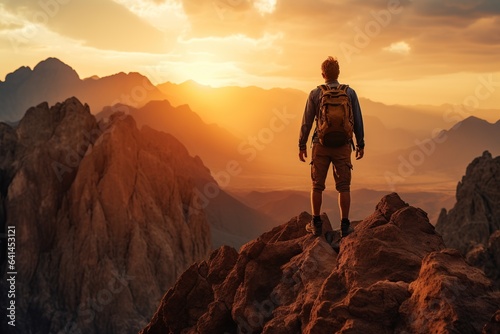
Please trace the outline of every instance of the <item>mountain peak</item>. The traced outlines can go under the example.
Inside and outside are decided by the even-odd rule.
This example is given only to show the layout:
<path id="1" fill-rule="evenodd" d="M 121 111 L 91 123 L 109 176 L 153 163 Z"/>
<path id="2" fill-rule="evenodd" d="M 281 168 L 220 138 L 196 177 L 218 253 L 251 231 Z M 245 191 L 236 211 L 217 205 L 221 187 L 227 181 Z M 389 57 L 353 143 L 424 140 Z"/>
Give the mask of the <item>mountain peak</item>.
<path id="1" fill-rule="evenodd" d="M 172 136 L 152 130 L 139 130 L 131 116 L 118 113 L 111 115 L 108 122 L 97 123 L 87 106 L 74 97 L 49 107 L 46 101 L 30 109 L 25 115 L 16 129 L 0 123 L 0 224 L 4 226 L 14 226 L 23 234 L 17 241 L 19 266 L 16 284 L 16 313 L 22 320 L 15 323 L 19 333 L 30 333 L 35 327 L 38 333 L 66 333 L 78 331 L 84 333 L 137 333 L 154 310 L 161 295 L 191 263 L 206 258 L 211 248 L 210 232 L 207 217 L 199 205 L 194 187 L 197 182 L 205 184 L 212 179 L 209 172 L 197 159 L 190 157 L 185 147 Z M 7 322 L 1 322 L 0 333 L 9 332 Z M 3 260 L 0 268 L 5 274 L 7 262 Z M 6 305 L 6 294 L 0 297 L 0 304 Z M 102 291 L 106 292 L 105 302 L 99 302 Z M 87 268 L 91 275 L 82 275 L 82 268 Z M 92 322 L 84 313 L 92 311 Z"/>
<path id="2" fill-rule="evenodd" d="M 36 68 L 40 66 L 65 66 L 70 67 L 59 59 L 55 57 L 49 57 L 44 60 L 40 61 L 35 67 Z"/>
<path id="3" fill-rule="evenodd" d="M 484 151 L 482 155 L 476 158 L 467 166 L 465 174 L 457 185 L 456 196 L 456 202 L 453 208 L 448 212 L 443 208 L 436 225 L 436 230 L 442 234 L 444 242 L 450 247 L 456 248 L 467 258 L 468 262 L 484 270 L 489 277 L 494 280 L 496 285 L 500 288 L 500 274 L 499 270 L 500 256 L 500 210 L 499 204 L 500 200 L 500 155 L 494 158 L 489 151 Z"/>
<path id="4" fill-rule="evenodd" d="M 394 193 L 382 198 L 373 214 L 355 225 L 353 233 L 341 240 L 338 253 L 331 245 L 339 238 L 338 231 L 333 231 L 326 215 L 322 216 L 327 238 L 318 238 L 306 233 L 305 226 L 312 218 L 304 212 L 243 246 L 239 253 L 228 247 L 222 247 L 213 252 L 208 260 L 191 266 L 165 295 L 158 310 L 141 334 L 170 332 L 209 333 L 343 333 L 438 332 L 442 325 L 454 332 L 480 331 L 496 310 L 500 297 L 489 290 L 491 283 L 479 269 L 469 266 L 457 251 L 446 249 L 441 237 L 436 233 L 425 212 L 404 202 Z"/>
<path id="5" fill-rule="evenodd" d="M 51 72 L 62 73 L 66 73 L 74 79 L 79 79 L 77 72 L 70 66 L 66 64 L 57 58 L 50 57 L 40 62 L 34 67 L 33 72 L 36 73 L 44 73 Z"/>
<path id="6" fill-rule="evenodd" d="M 0 82 L 0 121 L 16 122 L 20 120 L 27 109 L 44 101 L 54 104 L 65 99 L 69 96 L 75 96 L 89 105 L 94 112 L 99 112 L 106 106 L 110 106 L 118 104 L 126 104 L 132 106 L 139 107 L 152 100 L 162 100 L 166 97 L 150 82 L 148 78 L 136 72 L 131 72 L 127 74 L 123 72 L 101 78 L 94 76 L 81 80 L 78 74 L 73 68 L 57 58 L 51 57 L 38 63 L 32 71 L 29 67 L 22 67 L 7 76 L 5 82 Z"/>
<path id="7" fill-rule="evenodd" d="M 22 66 L 13 72 L 6 75 L 5 82 L 20 83 L 26 79 L 32 72 L 31 68 L 27 66 Z"/>
<path id="8" fill-rule="evenodd" d="M 492 154 L 488 151 L 484 151 L 482 155 L 474 159 L 467 167 L 465 174 L 462 179 L 458 184 L 456 194 L 457 201 L 455 205 L 449 212 L 443 211 L 439 217 L 436 228 L 442 235 L 447 245 L 461 251 L 464 255 L 476 244 L 480 244 L 487 245 L 491 232 L 500 229 L 500 156 L 493 158 Z"/>
<path id="9" fill-rule="evenodd" d="M 480 127 L 489 126 L 493 125 L 491 123 L 481 118 L 476 117 L 471 115 L 454 125 L 451 129 L 452 130 L 456 130 L 462 127 L 470 129 L 476 129 Z"/>

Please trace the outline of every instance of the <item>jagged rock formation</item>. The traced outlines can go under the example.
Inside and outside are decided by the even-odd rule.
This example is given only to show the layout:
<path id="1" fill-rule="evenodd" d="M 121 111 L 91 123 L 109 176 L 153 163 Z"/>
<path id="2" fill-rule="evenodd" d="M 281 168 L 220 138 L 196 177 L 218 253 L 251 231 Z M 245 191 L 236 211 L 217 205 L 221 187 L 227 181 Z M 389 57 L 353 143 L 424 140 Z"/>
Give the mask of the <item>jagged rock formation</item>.
<path id="1" fill-rule="evenodd" d="M 466 170 L 466 174 L 457 185 L 456 197 L 457 201 L 453 209 L 448 212 L 443 209 L 436 225 L 437 231 L 442 234 L 444 240 L 448 247 L 459 249 L 463 254 L 476 244 L 487 244 L 489 238 L 492 233 L 500 228 L 500 156 L 493 159 L 489 152 L 485 151 L 482 156 L 475 159 L 470 163 Z"/>
<path id="2" fill-rule="evenodd" d="M 500 156 L 493 158 L 489 152 L 485 151 L 482 156 L 473 160 L 466 169 L 466 173 L 457 186 L 456 197 L 457 201 L 454 207 L 448 212 L 443 208 L 436 225 L 436 230 L 442 235 L 446 245 L 459 250 L 467 258 L 468 262 L 484 270 L 489 277 L 496 281 L 497 286 L 500 287 L 500 167 Z"/>
<path id="3" fill-rule="evenodd" d="M 324 238 L 316 238 L 306 233 L 304 227 L 311 218 L 306 212 L 242 247 L 239 254 L 233 249 L 224 246 L 213 252 L 208 260 L 192 265 L 166 294 L 151 321 L 140 333 L 145 334 L 176 333 L 262 333 L 270 334 L 315 333 L 480 333 L 484 327 L 486 333 L 495 333 L 497 315 L 493 315 L 500 305 L 500 293 L 492 291 L 492 283 L 479 269 L 469 266 L 456 250 L 446 249 L 441 237 L 429 222 L 426 213 L 403 202 L 396 193 L 383 197 L 372 215 L 356 225 L 353 233 L 341 241 L 338 254 Z M 323 216 L 325 230 L 332 234 L 327 217 Z"/>
<path id="4" fill-rule="evenodd" d="M 465 256 L 468 263 L 477 267 L 483 270 L 488 277 L 494 281 L 497 289 L 500 289 L 500 230 L 496 230 L 490 237 L 488 243 L 484 245 L 480 244 L 475 245 Z"/>
<path id="5" fill-rule="evenodd" d="M 13 225 L 16 229 L 16 330 L 20 333 L 134 333 L 145 325 L 163 293 L 190 264 L 206 257 L 211 249 L 209 227 L 205 213 L 196 206 L 195 184 L 213 182 L 209 172 L 199 158 L 191 158 L 182 144 L 172 136 L 144 127 L 140 132 L 131 116 L 115 115 L 106 123 L 97 123 L 88 106 L 82 104 L 74 97 L 50 107 L 45 102 L 28 110 L 16 129 L 0 123 L 0 201 L 0 219 L 3 227 Z M 2 291 L 6 291 L 6 262 L 2 256 Z M 6 307 L 6 294 L 1 293 L 2 309 Z M 8 332 L 6 322 L 2 321 L 2 332 Z"/>

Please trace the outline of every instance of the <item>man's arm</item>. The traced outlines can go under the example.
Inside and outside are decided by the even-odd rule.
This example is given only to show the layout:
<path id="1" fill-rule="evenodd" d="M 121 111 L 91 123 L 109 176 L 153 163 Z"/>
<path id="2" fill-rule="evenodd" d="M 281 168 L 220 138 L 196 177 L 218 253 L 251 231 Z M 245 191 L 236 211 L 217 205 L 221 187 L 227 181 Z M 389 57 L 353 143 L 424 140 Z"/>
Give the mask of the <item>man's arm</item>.
<path id="1" fill-rule="evenodd" d="M 350 89 L 350 95 L 352 107 L 354 122 L 354 132 L 356 139 L 356 146 L 360 149 L 364 149 L 365 145 L 364 138 L 364 129 L 362 115 L 360 106 L 358 98 L 356 92 L 352 89 Z"/>
<path id="2" fill-rule="evenodd" d="M 307 143 L 310 132 L 316 115 L 317 108 L 313 92 L 312 90 L 307 100 L 304 112 L 302 123 L 300 130 L 299 139 L 299 160 L 305 163 L 305 158 L 307 158 Z"/>
<path id="3" fill-rule="evenodd" d="M 303 116 L 302 124 L 300 129 L 299 140 L 299 150 L 304 151 L 307 147 L 307 143 L 310 132 L 316 116 L 316 112 L 317 108 L 315 99 L 313 95 L 313 90 L 309 95 L 305 108 Z"/>

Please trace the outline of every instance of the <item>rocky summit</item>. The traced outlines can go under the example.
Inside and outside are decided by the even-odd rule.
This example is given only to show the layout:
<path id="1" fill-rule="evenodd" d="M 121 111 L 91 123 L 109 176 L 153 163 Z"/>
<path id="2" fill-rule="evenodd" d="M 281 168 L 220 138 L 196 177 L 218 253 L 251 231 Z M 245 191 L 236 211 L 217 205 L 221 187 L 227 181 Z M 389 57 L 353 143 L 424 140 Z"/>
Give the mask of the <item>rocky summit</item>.
<path id="1" fill-rule="evenodd" d="M 194 184 L 214 181 L 200 159 L 191 157 L 183 145 L 172 136 L 146 127 L 139 131 L 132 117 L 118 114 L 112 116 L 108 122 L 96 122 L 87 105 L 83 105 L 74 97 L 50 107 L 46 103 L 30 108 L 16 129 L 0 122 L 0 225 L 16 227 L 16 333 L 135 333 L 145 326 L 164 292 L 190 264 L 207 257 L 211 248 L 209 226 L 204 212 L 195 205 Z M 2 255 L 2 291 L 6 291 L 6 261 Z M 2 334 L 13 330 L 2 320 Z M 7 294 L 3 292 L 0 298 L 5 310 Z"/>
<path id="2" fill-rule="evenodd" d="M 442 236 L 447 246 L 458 249 L 467 258 L 468 262 L 482 269 L 489 277 L 495 281 L 496 286 L 500 289 L 500 156 L 493 158 L 489 152 L 485 151 L 481 156 L 474 159 L 467 168 L 464 176 L 457 186 L 456 195 L 456 204 L 449 212 L 442 210 L 436 225 L 436 229 Z"/>
<path id="3" fill-rule="evenodd" d="M 247 333 L 285 334 L 364 333 L 498 333 L 500 322 L 500 293 L 494 290 L 492 283 L 481 270 L 469 265 L 459 251 L 447 248 L 441 237 L 430 223 L 425 212 L 404 202 L 395 192 L 382 198 L 372 215 L 355 225 L 354 232 L 336 244 L 338 233 L 332 230 L 327 217 L 323 214 L 323 229 L 327 237 L 315 237 L 305 232 L 305 225 L 312 219 L 309 214 L 303 213 L 243 246 L 238 253 L 235 249 L 225 246 L 214 251 L 208 260 L 194 264 L 182 274 L 174 286 L 164 296 L 156 312 L 141 334 L 188 333 Z"/>
<path id="4" fill-rule="evenodd" d="M 473 160 L 466 169 L 466 172 L 461 181 L 457 184 L 456 197 L 457 201 L 454 207 L 448 212 L 443 208 L 435 228 L 441 233 L 447 245 L 457 249 L 464 253 L 470 250 L 475 244 L 487 244 L 492 232 L 500 229 L 500 156 L 495 158 L 486 150 L 483 155 Z"/>

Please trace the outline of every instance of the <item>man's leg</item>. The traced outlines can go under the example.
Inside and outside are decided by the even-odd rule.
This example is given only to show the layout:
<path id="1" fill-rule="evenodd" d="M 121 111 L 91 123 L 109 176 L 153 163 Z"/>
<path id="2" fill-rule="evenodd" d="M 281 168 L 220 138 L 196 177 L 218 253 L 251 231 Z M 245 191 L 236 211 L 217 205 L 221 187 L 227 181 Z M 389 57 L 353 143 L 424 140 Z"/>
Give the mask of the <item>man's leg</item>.
<path id="1" fill-rule="evenodd" d="M 322 192 L 317 191 L 313 189 L 311 192 L 311 205 L 313 216 L 320 216 L 322 201 Z"/>
<path id="2" fill-rule="evenodd" d="M 338 198 L 338 202 L 340 211 L 341 219 L 348 219 L 349 217 L 350 203 L 350 192 L 339 192 Z"/>
<path id="3" fill-rule="evenodd" d="M 322 193 L 325 188 L 325 182 L 330 163 L 330 158 L 321 153 L 322 148 L 318 144 L 313 146 L 312 152 L 311 173 L 312 184 L 311 197 L 311 206 L 313 217 L 312 221 L 305 227 L 307 231 L 317 236 L 322 235 L 322 222 L 320 217 L 322 201 Z"/>
<path id="4" fill-rule="evenodd" d="M 319 237 L 322 233 L 322 222 L 320 217 L 320 213 L 322 201 L 322 192 L 314 189 L 311 192 L 311 204 L 313 216 L 312 221 L 306 225 L 306 231 L 315 235 Z"/>
<path id="5" fill-rule="evenodd" d="M 350 227 L 349 215 L 350 203 L 350 192 L 346 191 L 347 192 L 339 192 L 338 200 L 339 204 L 341 219 L 341 237 L 345 237 L 346 236 L 352 232 L 352 230 Z"/>
<path id="6" fill-rule="evenodd" d="M 336 184 L 336 188 L 339 193 L 338 198 L 338 203 L 340 211 L 341 225 L 341 237 L 347 236 L 352 230 L 350 227 L 349 215 L 350 207 L 350 194 L 351 172 L 352 166 L 350 158 L 351 152 L 351 148 L 349 144 L 344 146 L 333 152 L 332 160 L 334 165 L 334 176 Z"/>

